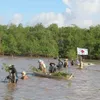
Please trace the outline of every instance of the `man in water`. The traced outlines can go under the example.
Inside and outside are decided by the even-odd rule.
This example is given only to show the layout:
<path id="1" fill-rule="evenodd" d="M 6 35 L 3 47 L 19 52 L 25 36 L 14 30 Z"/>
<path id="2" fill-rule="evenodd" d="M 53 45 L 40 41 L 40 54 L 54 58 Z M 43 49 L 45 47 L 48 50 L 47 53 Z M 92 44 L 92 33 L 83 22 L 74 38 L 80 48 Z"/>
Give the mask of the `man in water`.
<path id="1" fill-rule="evenodd" d="M 13 83 L 17 83 L 18 79 L 18 77 L 16 69 L 14 66 L 15 65 L 10 65 L 9 68 L 9 76 L 7 76 L 7 80 L 8 78 L 10 82 Z"/>
<path id="2" fill-rule="evenodd" d="M 49 66 L 50 64 L 49 69 L 49 73 L 53 73 L 56 72 L 56 68 L 55 63 L 50 63 Z"/>
<path id="3" fill-rule="evenodd" d="M 65 59 L 64 62 L 64 68 L 68 68 L 68 59 Z"/>
<path id="4" fill-rule="evenodd" d="M 59 57 L 58 62 L 57 69 L 59 70 L 63 67 L 63 63 L 61 59 Z"/>
<path id="5" fill-rule="evenodd" d="M 28 78 L 28 76 L 27 76 L 25 71 L 24 71 L 21 73 L 22 75 L 21 79 L 23 80 L 27 80 Z"/>
<path id="6" fill-rule="evenodd" d="M 44 73 L 46 74 L 46 66 L 43 60 L 38 60 L 39 65 L 39 69 Z"/>

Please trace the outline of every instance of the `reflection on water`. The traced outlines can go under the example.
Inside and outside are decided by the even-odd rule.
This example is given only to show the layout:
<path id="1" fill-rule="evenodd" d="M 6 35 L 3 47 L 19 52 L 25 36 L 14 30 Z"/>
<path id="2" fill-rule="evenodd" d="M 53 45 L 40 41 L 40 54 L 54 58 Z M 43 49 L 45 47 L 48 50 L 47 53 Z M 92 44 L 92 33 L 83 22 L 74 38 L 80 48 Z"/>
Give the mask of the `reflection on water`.
<path id="1" fill-rule="evenodd" d="M 8 83 L 7 86 L 6 92 L 4 98 L 4 100 L 14 100 L 14 99 L 13 95 L 15 90 L 16 90 L 16 84 L 12 83 Z"/>
<path id="2" fill-rule="evenodd" d="M 69 67 L 71 68 L 68 70 L 74 74 L 74 78 L 73 76 L 72 80 L 67 81 L 65 80 L 57 80 L 45 78 L 43 78 L 32 76 L 30 75 L 28 80 L 24 80 L 26 81 L 19 79 L 19 80 L 17 84 L 14 84 L 0 83 L 0 100 L 100 100 L 100 64 L 86 67 L 82 70 L 77 69 L 76 66 Z M 28 72 L 30 71 L 29 69 L 30 65 L 36 66 L 37 68 L 38 64 L 38 59 L 36 58 L 21 58 L 15 57 L 14 59 L 7 57 L 3 57 L 5 58 L 0 58 L 1 64 L 2 66 L 2 63 L 13 64 L 15 65 L 18 72 L 20 72 L 24 70 Z M 57 60 L 55 59 L 45 59 L 44 57 L 43 61 L 44 60 L 47 66 L 48 66 L 50 62 L 54 62 L 57 63 Z M 0 70 L 0 76 L 5 78 L 8 73 L 5 73 L 1 68 Z"/>

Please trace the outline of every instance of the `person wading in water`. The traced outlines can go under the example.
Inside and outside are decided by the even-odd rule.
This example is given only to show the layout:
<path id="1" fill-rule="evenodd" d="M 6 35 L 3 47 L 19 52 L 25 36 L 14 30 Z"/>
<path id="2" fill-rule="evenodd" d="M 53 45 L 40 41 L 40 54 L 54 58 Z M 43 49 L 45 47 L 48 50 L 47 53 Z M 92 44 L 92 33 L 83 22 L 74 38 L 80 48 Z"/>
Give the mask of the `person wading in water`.
<path id="1" fill-rule="evenodd" d="M 56 72 L 57 68 L 56 69 L 55 63 L 50 63 L 49 66 L 50 64 L 49 69 L 49 73 L 53 73 Z"/>
<path id="2" fill-rule="evenodd" d="M 12 83 L 17 83 L 18 79 L 17 71 L 15 67 L 13 66 L 15 65 L 10 65 L 9 68 L 9 76 L 8 74 L 7 79 L 9 79 L 9 82 Z"/>
<path id="3" fill-rule="evenodd" d="M 57 69 L 60 70 L 62 69 L 63 65 L 63 63 L 61 59 L 59 58 L 58 60 Z"/>
<path id="4" fill-rule="evenodd" d="M 21 73 L 22 75 L 21 79 L 26 80 L 28 79 L 28 76 L 27 76 L 25 71 L 24 71 Z"/>
<path id="5" fill-rule="evenodd" d="M 39 69 L 45 74 L 47 74 L 46 70 L 46 66 L 43 60 L 38 60 L 39 65 Z"/>

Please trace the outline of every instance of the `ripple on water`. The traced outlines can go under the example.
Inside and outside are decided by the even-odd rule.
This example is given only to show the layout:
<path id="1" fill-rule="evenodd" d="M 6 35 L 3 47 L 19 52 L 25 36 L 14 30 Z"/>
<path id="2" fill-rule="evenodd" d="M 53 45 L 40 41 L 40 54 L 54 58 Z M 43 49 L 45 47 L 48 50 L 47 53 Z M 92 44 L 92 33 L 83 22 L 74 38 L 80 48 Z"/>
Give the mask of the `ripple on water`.
<path id="1" fill-rule="evenodd" d="M 99 69 L 100 71 L 100 65 L 92 65 L 94 66 L 89 66 L 84 68 L 83 70 L 79 70 L 74 66 L 70 67 L 69 71 L 73 73 L 74 74 L 74 78 L 73 79 L 69 81 L 49 79 L 47 78 L 43 78 L 35 77 L 30 75 L 28 80 L 22 81 L 24 80 L 19 80 L 17 84 L 18 85 L 7 85 L 7 83 L 0 83 L 0 100 L 100 100 L 100 74 Z M 15 64 L 16 67 L 18 71 L 23 71 L 21 70 L 29 71 L 29 65 L 31 65 L 38 66 L 38 62 L 37 64 L 38 59 L 36 58 L 29 59 L 27 58 L 17 58 L 19 57 L 12 59 L 7 57 L 7 58 L 2 59 L 2 63 L 4 62 L 8 64 Z M 44 57 L 44 60 L 46 63 L 47 66 L 51 61 L 57 62 L 57 60 L 49 59 L 50 58 L 46 59 Z M 4 77 L 8 74 L 1 70 L 0 71 L 0 76 L 2 77 Z"/>

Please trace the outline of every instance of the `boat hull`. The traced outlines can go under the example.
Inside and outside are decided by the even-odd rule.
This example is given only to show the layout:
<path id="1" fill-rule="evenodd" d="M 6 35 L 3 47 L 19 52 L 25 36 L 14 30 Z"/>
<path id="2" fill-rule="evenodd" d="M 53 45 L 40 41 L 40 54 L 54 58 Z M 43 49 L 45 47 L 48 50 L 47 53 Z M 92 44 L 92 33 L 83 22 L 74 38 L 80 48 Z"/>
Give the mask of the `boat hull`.
<path id="1" fill-rule="evenodd" d="M 38 72 L 33 72 L 35 76 L 47 78 L 58 79 L 63 79 L 70 80 L 73 76 L 74 75 L 70 74 L 66 77 L 60 76 L 55 76 L 48 74 L 46 74 Z"/>

